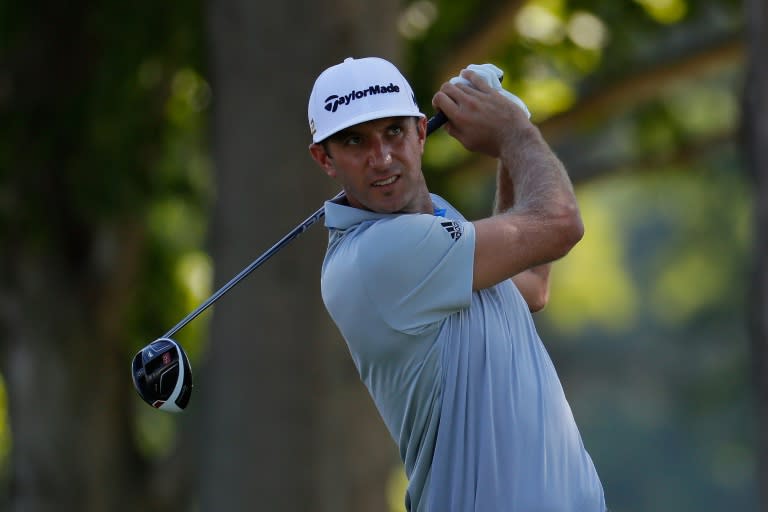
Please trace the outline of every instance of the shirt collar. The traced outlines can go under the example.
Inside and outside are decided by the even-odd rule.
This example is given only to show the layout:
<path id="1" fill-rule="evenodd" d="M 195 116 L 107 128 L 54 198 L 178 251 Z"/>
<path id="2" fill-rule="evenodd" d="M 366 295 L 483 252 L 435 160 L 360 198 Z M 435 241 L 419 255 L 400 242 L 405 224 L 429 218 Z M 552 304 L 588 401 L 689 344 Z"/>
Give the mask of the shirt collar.
<path id="1" fill-rule="evenodd" d="M 328 200 L 324 203 L 325 215 L 325 226 L 330 229 L 336 229 L 343 230 L 366 221 L 374 221 L 393 217 L 401 214 L 396 214 L 378 213 L 349 206 L 345 204 L 339 204 L 343 199 L 335 201 Z M 431 194 L 433 203 L 434 215 L 439 216 L 444 216 L 446 212 L 444 204 L 444 200 L 435 194 Z"/>

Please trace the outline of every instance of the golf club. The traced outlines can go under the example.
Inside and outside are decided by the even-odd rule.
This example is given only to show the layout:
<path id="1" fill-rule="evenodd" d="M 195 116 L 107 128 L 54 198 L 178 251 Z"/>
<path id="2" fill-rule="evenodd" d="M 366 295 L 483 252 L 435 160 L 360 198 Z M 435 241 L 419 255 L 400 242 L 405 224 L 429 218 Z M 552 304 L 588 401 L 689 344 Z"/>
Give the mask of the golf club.
<path id="1" fill-rule="evenodd" d="M 175 341 L 164 336 L 152 342 L 137 353 L 132 362 L 132 373 L 134 386 L 143 400 L 155 408 L 171 412 L 181 412 L 187 405 L 192 391 L 192 380 L 191 369 L 187 355 Z"/>
<path id="2" fill-rule="evenodd" d="M 326 215 L 322 206 L 292 230 L 219 289 L 162 336 L 137 352 L 132 361 L 132 375 L 133 383 L 140 397 L 152 407 L 169 412 L 179 412 L 185 409 L 190 399 L 192 388 L 192 374 L 188 358 L 181 346 L 172 339 L 175 334 L 207 309 L 247 276 Z M 445 123 L 447 119 L 441 111 L 427 121 L 427 136 Z M 337 200 L 344 195 L 343 190 L 330 200 Z"/>
<path id="3" fill-rule="evenodd" d="M 326 215 L 323 207 L 321 207 L 245 268 L 162 336 L 137 352 L 132 361 L 132 377 L 134 386 L 142 399 L 153 407 L 170 412 L 179 412 L 185 409 L 190 399 L 192 388 L 192 375 L 188 357 L 180 345 L 173 340 L 172 336 L 203 312 L 257 268 Z M 427 121 L 426 137 L 430 135 L 448 120 L 442 112 L 438 112 Z M 344 195 L 343 190 L 330 200 L 337 200 Z M 497 67 L 495 71 L 500 82 L 503 76 Z"/>

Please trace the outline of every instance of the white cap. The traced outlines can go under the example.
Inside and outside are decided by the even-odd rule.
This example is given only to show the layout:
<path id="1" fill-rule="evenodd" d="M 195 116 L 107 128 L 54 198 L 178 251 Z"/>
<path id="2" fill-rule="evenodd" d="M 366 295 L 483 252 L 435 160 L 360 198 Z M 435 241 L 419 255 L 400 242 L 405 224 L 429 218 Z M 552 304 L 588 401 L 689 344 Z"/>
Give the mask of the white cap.
<path id="1" fill-rule="evenodd" d="M 400 116 L 411 116 L 426 117 L 419 111 L 412 89 L 407 81 L 393 64 L 383 59 L 374 57 L 355 59 L 349 57 L 343 62 L 326 69 L 316 80 L 309 99 L 308 114 L 310 130 L 315 143 L 320 142 L 333 134 L 356 124 L 376 119 Z"/>

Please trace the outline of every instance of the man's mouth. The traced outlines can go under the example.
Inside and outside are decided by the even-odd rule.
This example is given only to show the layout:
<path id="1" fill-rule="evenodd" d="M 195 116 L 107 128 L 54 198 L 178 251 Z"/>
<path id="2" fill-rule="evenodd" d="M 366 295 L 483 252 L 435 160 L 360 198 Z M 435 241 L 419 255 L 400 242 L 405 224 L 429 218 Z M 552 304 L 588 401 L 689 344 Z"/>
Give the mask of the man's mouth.
<path id="1" fill-rule="evenodd" d="M 381 187 L 389 185 L 395 182 L 399 177 L 400 176 L 395 175 L 388 178 L 374 182 L 371 184 L 375 187 Z"/>

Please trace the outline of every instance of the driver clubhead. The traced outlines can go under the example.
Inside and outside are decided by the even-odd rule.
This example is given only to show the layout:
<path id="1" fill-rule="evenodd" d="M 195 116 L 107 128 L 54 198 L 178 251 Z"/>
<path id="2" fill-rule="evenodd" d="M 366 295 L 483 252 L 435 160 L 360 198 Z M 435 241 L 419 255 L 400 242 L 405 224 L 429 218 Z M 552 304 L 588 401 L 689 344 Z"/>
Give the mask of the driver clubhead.
<path id="1" fill-rule="evenodd" d="M 159 338 L 142 349 L 134 356 L 132 364 L 132 375 L 134 386 L 142 399 L 153 407 L 170 412 L 179 412 L 185 409 L 189 401 L 192 390 L 192 373 L 188 358 L 181 346 L 170 338 Z"/>

